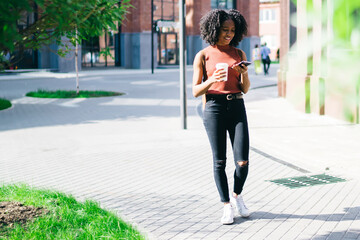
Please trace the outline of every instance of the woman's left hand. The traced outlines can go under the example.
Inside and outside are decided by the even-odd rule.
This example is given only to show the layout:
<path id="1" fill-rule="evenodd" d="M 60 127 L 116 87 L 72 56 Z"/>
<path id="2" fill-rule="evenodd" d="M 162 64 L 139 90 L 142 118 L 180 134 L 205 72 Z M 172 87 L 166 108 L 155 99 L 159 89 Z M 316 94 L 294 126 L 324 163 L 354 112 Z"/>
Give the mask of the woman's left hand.
<path id="1" fill-rule="evenodd" d="M 247 73 L 248 69 L 248 67 L 242 64 L 240 65 L 235 64 L 232 66 L 232 70 L 233 69 L 240 73 L 240 74 L 244 74 Z"/>

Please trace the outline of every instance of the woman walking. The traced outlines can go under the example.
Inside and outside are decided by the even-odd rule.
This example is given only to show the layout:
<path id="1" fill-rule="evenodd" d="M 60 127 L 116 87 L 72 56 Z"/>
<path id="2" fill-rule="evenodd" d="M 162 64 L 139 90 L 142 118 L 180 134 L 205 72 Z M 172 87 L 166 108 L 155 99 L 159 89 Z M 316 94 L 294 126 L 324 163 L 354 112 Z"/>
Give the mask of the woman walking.
<path id="1" fill-rule="evenodd" d="M 258 44 L 256 44 L 254 49 L 253 50 L 253 54 L 252 59 L 254 64 L 255 72 L 256 75 L 261 73 L 262 72 L 261 63 L 261 51 Z"/>
<path id="2" fill-rule="evenodd" d="M 248 92 L 250 85 L 247 68 L 244 64 L 239 64 L 241 61 L 246 60 L 246 54 L 241 50 L 235 48 L 247 33 L 247 24 L 243 16 L 236 10 L 230 10 L 228 11 L 216 9 L 209 12 L 201 19 L 200 28 L 202 38 L 211 45 L 198 52 L 195 57 L 193 66 L 194 70 L 193 79 L 193 95 L 197 97 L 205 94 L 206 100 L 203 119 L 205 127 L 211 147 L 213 156 L 214 178 L 220 196 L 220 200 L 224 203 L 224 211 L 221 220 L 222 224 L 233 224 L 234 213 L 231 202 L 242 217 L 247 217 L 251 214 L 245 205 L 241 195 L 245 181 L 248 175 L 249 155 L 249 138 L 247 120 L 243 97 L 243 94 Z M 234 178 L 234 184 L 232 194 L 229 194 L 229 190 L 227 176 L 225 171 L 226 163 L 226 150 L 227 134 L 228 132 L 232 145 L 235 165 Z M 216 69 L 217 63 L 225 63 L 228 67 Z"/>
<path id="3" fill-rule="evenodd" d="M 269 55 L 271 51 L 270 50 L 267 46 L 267 45 L 266 41 L 261 48 L 261 53 L 264 70 L 264 73 L 265 75 L 270 74 L 268 73 L 271 62 Z"/>

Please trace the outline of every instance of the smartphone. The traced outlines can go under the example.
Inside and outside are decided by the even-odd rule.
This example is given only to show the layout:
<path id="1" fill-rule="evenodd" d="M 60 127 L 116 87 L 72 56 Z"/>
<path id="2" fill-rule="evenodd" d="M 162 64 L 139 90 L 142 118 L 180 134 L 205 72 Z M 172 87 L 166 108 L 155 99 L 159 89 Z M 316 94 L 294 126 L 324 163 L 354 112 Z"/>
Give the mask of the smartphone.
<path id="1" fill-rule="evenodd" d="M 246 66 L 250 65 L 252 63 L 249 61 L 242 61 L 237 64 L 235 65 L 241 65 L 242 64 Z"/>

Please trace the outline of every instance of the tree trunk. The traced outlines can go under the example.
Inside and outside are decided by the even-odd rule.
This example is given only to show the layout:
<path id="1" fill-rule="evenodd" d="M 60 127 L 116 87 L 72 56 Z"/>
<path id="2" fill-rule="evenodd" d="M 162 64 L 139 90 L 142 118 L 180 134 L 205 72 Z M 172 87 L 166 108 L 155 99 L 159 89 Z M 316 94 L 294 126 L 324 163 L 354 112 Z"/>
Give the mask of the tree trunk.
<path id="1" fill-rule="evenodd" d="M 76 93 L 79 94 L 79 83 L 78 68 L 78 47 L 77 32 L 77 28 L 76 30 L 76 39 L 75 54 L 75 62 L 76 78 Z"/>

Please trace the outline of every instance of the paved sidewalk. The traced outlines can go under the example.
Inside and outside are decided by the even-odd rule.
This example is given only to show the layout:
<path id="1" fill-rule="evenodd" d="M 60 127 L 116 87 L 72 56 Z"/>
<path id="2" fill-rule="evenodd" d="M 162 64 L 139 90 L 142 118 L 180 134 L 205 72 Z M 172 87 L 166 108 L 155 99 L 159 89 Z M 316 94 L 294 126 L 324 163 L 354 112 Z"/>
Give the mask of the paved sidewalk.
<path id="1" fill-rule="evenodd" d="M 126 96 L 94 99 L 36 99 L 24 97 L 25 92 L 39 88 L 58 89 L 70 89 L 74 87 L 74 74 L 34 73 L 0 76 L 0 97 L 6 97 L 15 104 L 12 108 L 0 112 L 0 183 L 24 182 L 33 186 L 51 188 L 69 193 L 81 200 L 90 198 L 99 201 L 103 207 L 117 211 L 119 215 L 135 225 L 150 239 L 360 239 L 360 187 L 358 173 L 360 169 L 358 145 L 360 136 L 360 127 L 327 117 L 308 115 L 296 111 L 285 100 L 276 97 L 275 67 L 269 77 L 251 75 L 252 89 L 245 98 L 249 121 L 251 142 L 250 171 L 244 192 L 244 200 L 253 213 L 248 220 L 237 216 L 233 225 L 225 226 L 220 224 L 222 209 L 213 179 L 210 147 L 201 121 L 199 109 L 200 100 L 188 96 L 188 130 L 180 130 L 178 70 L 156 70 L 154 75 L 149 74 L 149 70 L 130 70 L 86 71 L 81 73 L 80 87 L 84 89 L 101 89 L 127 92 Z M 344 182 L 291 189 L 268 181 L 273 179 L 319 174 L 323 173 L 344 178 Z M 229 149 L 227 169 L 230 183 L 233 170 L 232 157 Z M 188 75 L 188 94 L 191 94 L 191 69 Z"/>

